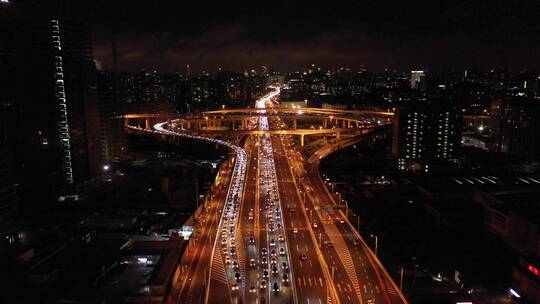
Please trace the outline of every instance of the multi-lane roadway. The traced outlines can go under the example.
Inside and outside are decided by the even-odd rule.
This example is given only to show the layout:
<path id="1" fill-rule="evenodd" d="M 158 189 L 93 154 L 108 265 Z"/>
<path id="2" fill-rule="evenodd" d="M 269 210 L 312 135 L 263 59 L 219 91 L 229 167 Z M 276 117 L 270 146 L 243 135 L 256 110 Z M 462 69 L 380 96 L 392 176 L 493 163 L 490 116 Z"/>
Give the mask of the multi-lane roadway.
<path id="1" fill-rule="evenodd" d="M 318 157 L 303 156 L 295 149 L 296 145 L 290 135 L 272 135 L 268 131 L 288 127 L 277 115 L 263 115 L 272 113 L 273 100 L 279 93 L 279 88 L 275 88 L 257 101 L 255 106 L 262 115 L 254 116 L 248 123 L 248 129 L 261 131 L 254 135 L 244 136 L 241 147 L 235 147 L 236 159 L 230 180 L 230 187 L 216 198 L 223 203 L 214 202 L 211 206 L 213 211 L 206 216 L 207 225 L 202 230 L 201 239 L 204 245 L 191 251 L 193 263 L 188 272 L 189 280 L 184 282 L 176 298 L 181 303 L 195 302 L 216 303 L 367 303 L 407 303 L 388 274 L 354 228 L 327 189 L 318 172 Z M 197 290 L 190 281 L 196 281 L 205 288 L 204 301 L 199 295 L 194 302 L 189 290 Z"/>

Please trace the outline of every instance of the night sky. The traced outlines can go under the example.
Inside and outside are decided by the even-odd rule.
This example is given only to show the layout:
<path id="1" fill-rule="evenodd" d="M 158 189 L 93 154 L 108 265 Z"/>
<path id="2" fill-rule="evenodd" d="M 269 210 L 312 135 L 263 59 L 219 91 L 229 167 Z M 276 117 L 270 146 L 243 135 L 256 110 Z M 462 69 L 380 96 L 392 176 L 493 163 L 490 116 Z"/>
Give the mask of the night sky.
<path id="1" fill-rule="evenodd" d="M 463 1 L 325 1 L 321 3 L 298 1 L 179 1 L 126 1 L 97 0 L 93 1 L 69 1 L 72 8 L 88 24 L 93 36 L 95 57 L 105 69 L 112 66 L 111 43 L 116 42 L 119 56 L 119 66 L 121 70 L 155 69 L 166 72 L 184 72 L 188 62 L 194 72 L 206 71 L 214 72 L 219 68 L 238 71 L 267 65 L 281 71 L 293 71 L 314 62 L 325 67 L 345 66 L 357 69 L 363 66 L 372 70 L 381 70 L 387 67 L 400 69 L 423 68 L 506 68 L 515 71 L 540 68 L 540 1 L 467 0 Z"/>

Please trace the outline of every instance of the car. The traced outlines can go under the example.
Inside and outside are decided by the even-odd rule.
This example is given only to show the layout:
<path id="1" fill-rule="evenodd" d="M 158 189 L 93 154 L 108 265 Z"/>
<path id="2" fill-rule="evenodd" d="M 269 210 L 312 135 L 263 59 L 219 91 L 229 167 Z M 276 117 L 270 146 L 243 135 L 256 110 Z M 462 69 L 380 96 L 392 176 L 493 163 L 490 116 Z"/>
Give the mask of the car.
<path id="1" fill-rule="evenodd" d="M 266 300 L 264 296 L 261 296 L 259 303 L 262 304 L 266 304 Z"/>
<path id="2" fill-rule="evenodd" d="M 284 241 L 284 237 L 281 233 L 279 236 L 278 234 L 278 241 L 283 242 Z"/>
<path id="3" fill-rule="evenodd" d="M 263 278 L 268 278 L 269 273 L 268 270 L 264 270 L 262 276 L 263 274 Z"/>
<path id="4" fill-rule="evenodd" d="M 224 247 L 222 251 L 224 253 L 222 254 L 227 254 L 228 252 L 228 251 L 227 247 Z"/>
<path id="5" fill-rule="evenodd" d="M 287 274 L 285 272 L 282 277 L 282 281 L 283 283 L 287 283 L 289 282 L 289 278 Z"/>
<path id="6" fill-rule="evenodd" d="M 250 267 L 255 267 L 256 266 L 255 259 L 251 258 L 250 261 Z"/>
<path id="7" fill-rule="evenodd" d="M 239 265 L 237 261 L 233 261 L 233 265 L 232 263 L 234 269 L 237 270 L 239 269 Z"/>
<path id="8" fill-rule="evenodd" d="M 227 264 L 231 263 L 231 260 L 228 255 L 225 259 L 225 263 Z"/>
<path id="9" fill-rule="evenodd" d="M 305 254 L 301 254 L 303 255 L 300 255 L 300 260 L 302 261 L 306 261 L 307 260 L 307 256 Z"/>
<path id="10" fill-rule="evenodd" d="M 317 222 L 313 222 L 313 224 L 312 224 L 314 228 L 317 228 L 318 226 Z"/>
<path id="11" fill-rule="evenodd" d="M 253 236 L 250 236 L 249 238 L 249 242 L 250 244 L 254 244 L 255 242 L 255 240 Z"/>
<path id="12" fill-rule="evenodd" d="M 277 266 L 272 266 L 272 272 L 273 274 L 277 274 L 278 273 L 278 269 Z"/>
<path id="13" fill-rule="evenodd" d="M 368 299 L 367 302 L 367 304 L 375 304 L 375 300 L 373 299 Z"/>
<path id="14" fill-rule="evenodd" d="M 283 247 L 282 246 L 279 250 L 279 254 L 283 256 L 284 254 L 285 256 L 285 251 Z"/>
<path id="15" fill-rule="evenodd" d="M 345 222 L 345 220 L 341 218 L 338 219 L 341 224 L 344 224 Z"/>
<path id="16" fill-rule="evenodd" d="M 261 251 L 262 256 L 263 255 L 267 255 L 267 248 L 265 247 L 263 247 Z"/>
<path id="17" fill-rule="evenodd" d="M 271 256 L 276 256 L 277 254 L 275 249 L 272 249 L 271 252 Z"/>
<path id="18" fill-rule="evenodd" d="M 276 257 L 271 257 L 271 264 L 273 265 L 277 264 L 277 260 Z"/>
<path id="19" fill-rule="evenodd" d="M 273 291 L 276 292 L 278 292 L 280 289 L 279 285 L 276 281 L 276 283 L 274 283 L 273 287 Z"/>
<path id="20" fill-rule="evenodd" d="M 289 268 L 287 263 L 285 262 L 283 262 L 282 265 L 282 269 L 284 270 L 288 270 L 288 268 Z"/>
<path id="21" fill-rule="evenodd" d="M 256 291 L 256 287 L 253 282 L 249 289 L 250 294 L 251 293 L 255 293 Z"/>
<path id="22" fill-rule="evenodd" d="M 235 275 L 236 280 L 239 281 L 241 280 L 241 276 L 240 272 L 236 272 Z"/>
<path id="23" fill-rule="evenodd" d="M 360 245 L 360 241 L 358 239 L 354 239 L 353 242 L 354 245 Z"/>
<path id="24" fill-rule="evenodd" d="M 333 247 L 333 246 L 332 242 L 328 241 L 324 242 L 325 246 L 328 247 Z"/>
<path id="25" fill-rule="evenodd" d="M 239 287 L 237 282 L 233 280 L 233 281 L 230 282 L 230 286 L 232 291 L 236 291 L 240 288 Z"/>
<path id="26" fill-rule="evenodd" d="M 275 240 L 273 239 L 271 239 L 270 244 L 270 246 L 275 246 Z"/>
<path id="27" fill-rule="evenodd" d="M 226 238 L 222 238 L 221 243 L 222 245 L 226 245 L 227 243 L 227 239 Z"/>
<path id="28" fill-rule="evenodd" d="M 235 247 L 231 247 L 230 250 L 230 255 L 236 255 L 236 252 Z"/>
<path id="29" fill-rule="evenodd" d="M 298 229 L 297 228 L 293 228 L 293 233 L 296 234 L 298 233 Z"/>
<path id="30" fill-rule="evenodd" d="M 329 215 L 335 215 L 335 212 L 333 211 L 329 211 Z"/>
<path id="31" fill-rule="evenodd" d="M 296 211 L 295 207 L 290 207 L 289 210 L 291 212 L 295 212 Z"/>
<path id="32" fill-rule="evenodd" d="M 261 260 L 261 264 L 266 265 L 268 262 L 266 257 L 263 257 Z"/>

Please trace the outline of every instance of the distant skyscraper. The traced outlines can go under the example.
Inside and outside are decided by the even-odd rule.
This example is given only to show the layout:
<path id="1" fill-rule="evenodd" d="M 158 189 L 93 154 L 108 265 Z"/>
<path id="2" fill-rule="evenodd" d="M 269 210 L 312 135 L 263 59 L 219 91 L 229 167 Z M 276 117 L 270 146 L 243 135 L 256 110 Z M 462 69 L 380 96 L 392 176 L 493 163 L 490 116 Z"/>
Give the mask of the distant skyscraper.
<path id="1" fill-rule="evenodd" d="M 123 130 L 124 121 L 114 117 L 124 114 L 120 103 L 117 97 L 117 75 L 109 72 L 100 72 L 98 76 L 97 85 L 99 103 L 100 125 L 101 130 L 100 131 L 101 157 L 104 161 L 104 165 L 114 161 L 120 157 L 126 144 L 126 139 Z"/>
<path id="2" fill-rule="evenodd" d="M 438 160 L 451 160 L 455 159 L 460 145 L 461 136 L 461 119 L 457 111 L 451 107 L 431 105 L 417 103 L 412 105 L 403 106 L 399 108 L 394 119 L 393 153 L 398 162 L 398 168 L 401 170 L 422 170 L 429 173 L 429 164 Z"/>
<path id="3" fill-rule="evenodd" d="M 113 70 L 116 74 L 118 71 L 118 51 L 117 46 L 115 42 L 112 42 L 111 49 L 112 47 L 113 65 Z"/>
<path id="4" fill-rule="evenodd" d="M 411 89 L 416 90 L 425 91 L 427 88 L 426 79 L 426 75 L 424 71 L 420 70 L 412 70 L 411 73 L 410 79 Z"/>
<path id="5" fill-rule="evenodd" d="M 500 144 L 502 152 L 506 152 L 528 161 L 540 161 L 540 106 L 537 101 L 517 100 L 505 100 L 502 105 L 502 110 L 500 114 L 501 130 Z"/>

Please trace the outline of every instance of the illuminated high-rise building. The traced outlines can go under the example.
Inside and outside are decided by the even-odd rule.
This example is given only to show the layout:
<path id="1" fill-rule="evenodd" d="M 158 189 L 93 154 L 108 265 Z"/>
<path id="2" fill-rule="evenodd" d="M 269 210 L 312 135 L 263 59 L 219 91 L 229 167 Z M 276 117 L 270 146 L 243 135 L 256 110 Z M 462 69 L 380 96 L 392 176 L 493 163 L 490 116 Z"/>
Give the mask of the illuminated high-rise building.
<path id="1" fill-rule="evenodd" d="M 450 107 L 424 104 L 418 104 L 403 106 L 398 109 L 394 118 L 394 128 L 393 143 L 392 147 L 393 155 L 397 158 L 399 170 L 410 170 L 414 171 L 421 170 L 425 172 L 429 172 L 430 163 L 441 160 L 454 160 L 459 150 L 461 137 L 461 118 L 458 111 Z"/>
<path id="2" fill-rule="evenodd" d="M 426 77 L 426 73 L 422 70 L 414 70 L 412 71 L 411 72 L 410 79 L 410 83 L 411 89 L 415 90 L 424 91 L 427 89 Z"/>
<path id="3" fill-rule="evenodd" d="M 81 23 L 75 20 L 44 12 L 37 15 L 27 15 L 20 13 L 10 21 L 16 35 L 13 59 L 17 67 L 12 74 L 16 94 L 13 100 L 14 114 L 12 132 L 17 132 L 10 139 L 14 152 L 16 174 L 21 186 L 21 192 L 28 196 L 25 200 L 34 202 L 35 198 L 51 199 L 75 193 L 78 185 L 101 174 L 102 162 L 100 150 L 100 125 L 96 84 L 97 71 L 93 59 L 92 48 L 89 34 Z"/>

